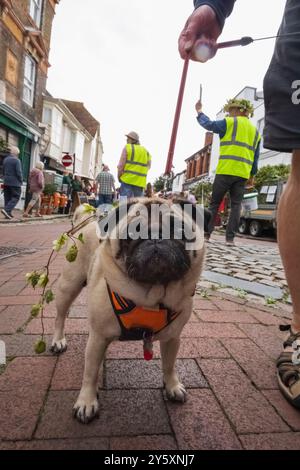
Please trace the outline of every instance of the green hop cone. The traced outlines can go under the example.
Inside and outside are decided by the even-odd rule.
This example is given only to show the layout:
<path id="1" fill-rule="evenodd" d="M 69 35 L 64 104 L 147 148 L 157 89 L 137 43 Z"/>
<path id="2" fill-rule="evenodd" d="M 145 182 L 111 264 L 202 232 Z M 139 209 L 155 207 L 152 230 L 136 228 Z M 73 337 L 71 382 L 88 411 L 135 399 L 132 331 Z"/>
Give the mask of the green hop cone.
<path id="1" fill-rule="evenodd" d="M 34 349 L 36 353 L 37 354 L 41 354 L 45 352 L 46 350 L 46 345 L 45 341 L 41 340 L 39 341 L 35 344 L 35 345 Z"/>
<path id="2" fill-rule="evenodd" d="M 89 213 L 93 213 L 96 212 L 96 209 L 92 206 L 90 204 L 84 203 L 86 204 L 83 204 L 84 211 L 82 212 L 89 214 Z"/>
<path id="3" fill-rule="evenodd" d="M 40 278 L 40 274 L 38 272 L 34 271 L 35 272 L 27 273 L 26 275 L 26 279 L 29 284 L 34 288 L 36 287 Z"/>
<path id="4" fill-rule="evenodd" d="M 45 288 L 49 282 L 49 279 L 47 275 L 46 274 L 42 274 L 42 276 L 41 274 L 39 278 L 38 285 L 40 287 Z"/>
<path id="5" fill-rule="evenodd" d="M 66 259 L 71 263 L 76 261 L 78 253 L 78 249 L 76 245 L 72 245 L 69 249 L 67 253 L 66 254 Z"/>
<path id="6" fill-rule="evenodd" d="M 42 305 L 40 304 L 37 304 L 33 305 L 31 309 L 31 313 L 32 317 L 36 317 L 38 316 L 42 309 Z"/>
<path id="7" fill-rule="evenodd" d="M 57 252 L 59 252 L 65 244 L 68 239 L 68 236 L 66 234 L 62 234 L 57 240 L 53 241 L 53 250 Z"/>
<path id="8" fill-rule="evenodd" d="M 84 243 L 84 237 L 82 233 L 78 236 L 78 240 L 82 243 Z"/>
<path id="9" fill-rule="evenodd" d="M 50 290 L 46 291 L 44 298 L 47 304 L 49 304 L 53 301 L 55 297 L 53 292 L 51 291 L 53 290 Z"/>

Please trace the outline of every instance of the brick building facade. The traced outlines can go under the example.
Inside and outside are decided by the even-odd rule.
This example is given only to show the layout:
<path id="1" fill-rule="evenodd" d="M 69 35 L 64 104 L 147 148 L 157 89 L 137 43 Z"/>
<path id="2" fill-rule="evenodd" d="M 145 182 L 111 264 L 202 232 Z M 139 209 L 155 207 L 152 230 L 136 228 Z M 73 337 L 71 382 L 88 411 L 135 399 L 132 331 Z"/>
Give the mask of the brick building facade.
<path id="1" fill-rule="evenodd" d="M 30 170 L 39 157 L 39 142 L 42 132 L 38 125 L 42 121 L 43 103 L 43 95 L 46 91 L 47 73 L 50 65 L 48 61 L 52 27 L 56 6 L 60 0 L 0 0 L 0 135 L 2 147 L 6 144 L 19 146 L 25 183 Z"/>
<path id="2" fill-rule="evenodd" d="M 189 158 L 185 160 L 187 164 L 186 176 L 186 180 L 184 185 L 184 189 L 187 189 L 193 184 L 209 174 L 210 163 L 211 155 L 211 151 L 213 140 L 213 134 L 210 132 L 206 132 L 205 137 L 204 147 Z"/>

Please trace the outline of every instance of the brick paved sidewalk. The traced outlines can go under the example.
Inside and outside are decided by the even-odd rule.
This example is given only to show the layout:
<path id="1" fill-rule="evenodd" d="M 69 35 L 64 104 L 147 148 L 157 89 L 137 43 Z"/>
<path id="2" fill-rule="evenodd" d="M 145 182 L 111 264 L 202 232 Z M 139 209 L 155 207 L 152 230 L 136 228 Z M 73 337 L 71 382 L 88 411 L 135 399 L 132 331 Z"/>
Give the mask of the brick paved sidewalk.
<path id="1" fill-rule="evenodd" d="M 71 410 L 81 385 L 85 346 L 87 338 L 86 293 L 82 293 L 73 305 L 67 324 L 68 350 L 62 357 L 52 357 L 48 352 L 41 356 L 36 356 L 32 349 L 41 331 L 40 319 L 34 319 L 28 322 L 30 306 L 38 297 L 25 283 L 23 274 L 42 265 L 47 258 L 51 241 L 67 227 L 61 223 L 1 229 L 1 244 L 34 248 L 36 253 L 9 258 L 0 263 L 0 339 L 6 343 L 9 362 L 0 377 L 0 449 L 84 449 L 127 450 L 144 449 L 148 450 L 203 449 L 300 449 L 300 413 L 285 401 L 278 390 L 275 372 L 275 361 L 281 350 L 282 336 L 277 325 L 289 322 L 290 310 L 274 310 L 217 292 L 211 292 L 207 300 L 196 294 L 193 317 L 184 329 L 177 367 L 188 392 L 188 402 L 183 405 L 170 403 L 165 400 L 162 388 L 161 368 L 158 348 L 155 346 L 155 359 L 147 364 L 142 358 L 142 345 L 138 343 L 115 343 L 109 348 L 100 385 L 100 418 L 86 427 L 73 420 Z M 45 323 L 48 345 L 52 334 L 55 312 L 52 304 L 47 311 Z M 60 256 L 54 261 L 52 282 L 57 279 L 64 259 Z"/>

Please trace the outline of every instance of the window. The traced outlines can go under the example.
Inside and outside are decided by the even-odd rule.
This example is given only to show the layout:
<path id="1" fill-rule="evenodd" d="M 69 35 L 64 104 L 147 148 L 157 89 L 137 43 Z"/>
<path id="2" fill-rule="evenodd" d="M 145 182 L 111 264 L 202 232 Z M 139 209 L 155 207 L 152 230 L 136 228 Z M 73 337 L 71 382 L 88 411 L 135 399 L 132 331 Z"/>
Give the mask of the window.
<path id="1" fill-rule="evenodd" d="M 28 55 L 26 55 L 25 58 L 25 65 L 24 80 L 23 99 L 25 102 L 31 106 L 33 106 L 34 100 L 35 83 L 36 77 L 36 64 L 34 60 Z"/>
<path id="2" fill-rule="evenodd" d="M 52 109 L 47 107 L 44 107 L 43 112 L 43 123 L 48 125 L 52 125 Z"/>
<path id="3" fill-rule="evenodd" d="M 62 143 L 62 136 L 63 118 L 61 112 L 60 112 L 55 108 L 53 109 L 52 120 L 52 142 L 58 147 L 60 147 Z"/>
<path id="4" fill-rule="evenodd" d="M 43 0 L 30 0 L 30 15 L 38 27 L 40 28 L 41 24 L 42 12 L 42 8 Z"/>

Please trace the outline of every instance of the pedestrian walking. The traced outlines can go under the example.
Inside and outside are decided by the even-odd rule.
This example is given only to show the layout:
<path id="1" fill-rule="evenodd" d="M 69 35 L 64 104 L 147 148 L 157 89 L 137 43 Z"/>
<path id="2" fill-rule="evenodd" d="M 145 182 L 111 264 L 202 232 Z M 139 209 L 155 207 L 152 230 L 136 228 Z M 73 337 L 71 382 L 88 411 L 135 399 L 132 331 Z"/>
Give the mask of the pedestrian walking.
<path id="1" fill-rule="evenodd" d="M 4 184 L 4 200 L 5 204 L 3 209 L 1 211 L 6 219 L 13 219 L 12 211 L 20 200 L 23 181 L 22 166 L 19 157 L 20 152 L 18 148 L 13 145 L 10 149 L 8 156 L 4 160 L 3 166 Z"/>
<path id="2" fill-rule="evenodd" d="M 98 175 L 96 179 L 98 195 L 98 207 L 104 212 L 108 212 L 112 205 L 115 192 L 115 180 L 107 165 L 103 165 L 102 171 Z"/>
<path id="3" fill-rule="evenodd" d="M 30 211 L 35 210 L 37 217 L 43 217 L 40 213 L 41 199 L 41 195 L 44 189 L 45 183 L 43 172 L 44 166 L 43 162 L 38 162 L 35 167 L 30 173 L 29 178 L 29 188 L 31 195 L 31 199 L 27 206 L 26 210 L 24 212 L 23 217 L 26 218 L 30 217 Z"/>
<path id="4" fill-rule="evenodd" d="M 205 129 L 220 135 L 220 155 L 212 191 L 211 203 L 209 209 L 211 213 L 211 217 L 208 227 L 208 232 L 205 237 L 209 239 L 214 229 L 216 218 L 220 204 L 228 191 L 230 195 L 231 210 L 226 230 L 226 245 L 234 245 L 234 238 L 239 226 L 241 209 L 241 205 L 249 178 L 253 178 L 257 172 L 261 137 L 259 132 L 249 119 L 252 115 L 253 111 L 253 107 L 250 101 L 245 100 L 232 99 L 228 101 L 223 110 L 228 113 L 227 118 L 216 121 L 211 121 L 202 111 L 202 104 L 199 100 L 196 104 L 197 118 L 200 125 Z"/>
<path id="5" fill-rule="evenodd" d="M 139 135 L 135 132 L 130 132 L 126 135 L 127 139 L 127 144 L 123 150 L 118 167 L 118 177 L 121 183 L 120 193 L 120 197 L 132 198 L 133 197 L 143 197 L 147 182 L 147 175 L 151 165 L 151 156 L 147 149 L 141 145 Z"/>

